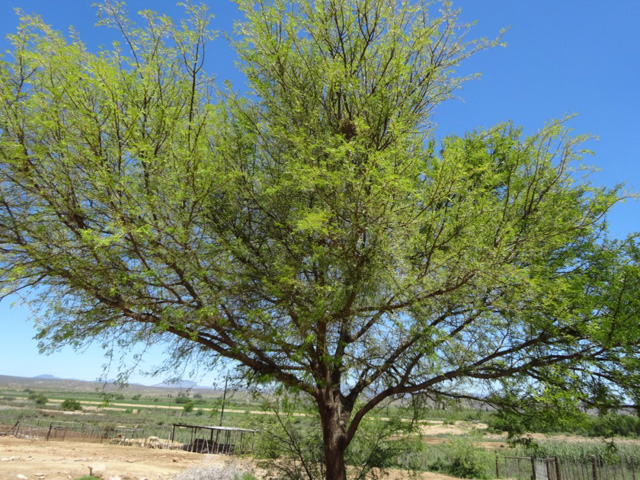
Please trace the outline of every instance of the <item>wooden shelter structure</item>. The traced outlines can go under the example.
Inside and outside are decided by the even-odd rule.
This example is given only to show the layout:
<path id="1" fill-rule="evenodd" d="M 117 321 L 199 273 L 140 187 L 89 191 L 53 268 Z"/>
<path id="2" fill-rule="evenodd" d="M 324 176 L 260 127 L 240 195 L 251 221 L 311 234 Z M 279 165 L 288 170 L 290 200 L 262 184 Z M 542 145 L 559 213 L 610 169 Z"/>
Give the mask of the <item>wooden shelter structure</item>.
<path id="1" fill-rule="evenodd" d="M 170 441 L 174 442 L 178 441 L 184 443 L 183 449 L 190 452 L 217 454 L 242 454 L 250 452 L 253 447 L 256 430 L 246 429 L 233 427 L 217 426 L 194 425 L 173 423 Z M 180 429 L 186 430 L 189 433 L 180 433 Z M 176 437 L 176 429 L 178 429 L 178 437 Z"/>

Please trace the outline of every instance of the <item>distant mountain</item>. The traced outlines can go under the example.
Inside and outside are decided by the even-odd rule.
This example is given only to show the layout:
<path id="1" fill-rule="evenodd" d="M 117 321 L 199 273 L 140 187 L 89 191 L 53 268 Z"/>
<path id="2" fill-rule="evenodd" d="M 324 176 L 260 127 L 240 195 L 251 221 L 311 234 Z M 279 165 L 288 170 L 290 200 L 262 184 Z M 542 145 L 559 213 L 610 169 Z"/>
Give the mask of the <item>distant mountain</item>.
<path id="1" fill-rule="evenodd" d="M 154 387 L 161 388 L 184 389 L 182 390 L 197 389 L 210 389 L 211 387 L 202 386 L 193 381 L 187 380 L 183 380 L 176 382 L 164 382 L 157 384 L 151 385 Z"/>
<path id="2" fill-rule="evenodd" d="M 108 391 L 120 393 L 124 390 L 118 385 L 115 385 L 111 382 L 96 382 L 77 380 L 59 378 L 49 374 L 45 374 L 34 377 L 21 377 L 4 375 L 0 374 L 0 387 L 5 388 L 22 390 L 26 388 L 32 388 L 40 390 L 72 392 L 85 392 Z M 175 394 L 189 390 L 193 393 L 197 391 L 207 395 L 222 395 L 222 391 L 213 389 L 209 387 L 198 386 L 195 381 L 184 381 L 176 383 L 163 383 L 158 386 L 149 386 L 132 383 L 124 389 L 131 394 L 139 393 L 145 395 L 165 395 L 169 393 Z"/>

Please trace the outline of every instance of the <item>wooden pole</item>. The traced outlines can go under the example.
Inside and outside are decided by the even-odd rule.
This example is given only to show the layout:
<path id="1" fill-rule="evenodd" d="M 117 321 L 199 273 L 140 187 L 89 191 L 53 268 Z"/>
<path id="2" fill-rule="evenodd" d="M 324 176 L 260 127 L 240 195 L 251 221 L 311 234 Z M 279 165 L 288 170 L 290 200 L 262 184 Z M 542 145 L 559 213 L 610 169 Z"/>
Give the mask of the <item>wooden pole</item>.
<path id="1" fill-rule="evenodd" d="M 535 457 L 531 457 L 532 475 L 532 480 L 537 480 L 536 469 Z"/>
<path id="2" fill-rule="evenodd" d="M 592 479 L 594 480 L 598 480 L 598 476 L 597 457 L 594 455 L 591 456 L 592 462 Z"/>
<path id="3" fill-rule="evenodd" d="M 554 458 L 556 474 L 556 480 L 562 480 L 561 477 L 561 472 L 559 462 L 559 460 L 557 456 L 554 457 Z"/>
<path id="4" fill-rule="evenodd" d="M 495 455 L 495 462 L 496 478 L 498 478 L 500 477 L 499 470 L 499 460 L 497 452 Z"/>
<path id="5" fill-rule="evenodd" d="M 219 426 L 223 426 L 223 420 L 224 410 L 227 392 L 228 378 L 228 372 L 225 378 L 225 387 L 224 389 L 222 403 L 221 408 L 221 412 L 220 417 Z"/>

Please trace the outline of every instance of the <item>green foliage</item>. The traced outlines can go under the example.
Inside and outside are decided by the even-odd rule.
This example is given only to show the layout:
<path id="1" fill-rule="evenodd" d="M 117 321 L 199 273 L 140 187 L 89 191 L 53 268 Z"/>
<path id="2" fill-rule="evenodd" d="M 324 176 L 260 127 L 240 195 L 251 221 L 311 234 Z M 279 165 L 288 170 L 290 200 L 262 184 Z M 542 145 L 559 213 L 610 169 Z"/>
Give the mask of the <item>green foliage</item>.
<path id="1" fill-rule="evenodd" d="M 445 450 L 445 456 L 429 466 L 431 470 L 438 471 L 460 478 L 465 478 L 486 479 L 490 478 L 489 473 L 493 464 L 494 456 L 483 448 L 474 446 L 472 442 L 464 438 L 451 440 L 446 442 L 444 446 Z"/>
<path id="2" fill-rule="evenodd" d="M 192 412 L 194 408 L 194 402 L 190 400 L 188 400 L 184 403 L 183 408 L 183 412 L 184 414 L 188 414 Z"/>
<path id="3" fill-rule="evenodd" d="M 319 419 L 308 403 L 297 396 L 283 396 L 272 400 L 265 402 L 263 409 L 267 411 L 271 411 L 274 415 L 265 415 L 259 427 L 261 432 L 256 447 L 256 455 L 266 460 L 262 465 L 273 475 L 284 480 L 317 480 L 325 477 L 325 457 L 322 448 L 322 439 Z"/>
<path id="4" fill-rule="evenodd" d="M 29 395 L 29 399 L 34 401 L 38 406 L 45 406 L 48 402 L 48 398 L 43 394 L 32 393 Z"/>
<path id="5" fill-rule="evenodd" d="M 637 416 L 616 414 L 611 413 L 603 416 L 590 416 L 585 425 L 577 427 L 574 431 L 577 433 L 589 436 L 598 437 L 613 437 L 617 436 L 628 437 L 636 437 L 640 436 L 640 420 Z"/>
<path id="6" fill-rule="evenodd" d="M 320 420 L 313 410 L 313 405 L 298 395 L 284 396 L 265 402 L 263 409 L 268 409 L 274 414 L 260 416 L 260 433 L 256 452 L 257 456 L 269 461 L 262 463 L 271 473 L 279 478 L 291 480 L 304 479 L 310 480 L 322 478 L 325 473 L 325 460 L 322 444 Z M 370 478 L 373 469 L 385 469 L 398 466 L 397 458 L 401 457 L 409 459 L 401 465 L 404 470 L 417 470 L 421 469 L 420 453 L 424 451 L 425 446 L 415 429 L 415 425 L 398 416 L 382 419 L 377 416 L 369 419 L 360 426 L 360 433 L 349 446 L 344 459 L 350 467 L 351 478 L 356 479 Z M 293 462 L 286 460 L 292 458 L 297 461 Z"/>
<path id="7" fill-rule="evenodd" d="M 81 411 L 82 407 L 79 401 L 72 399 L 65 399 L 61 404 L 60 408 L 63 410 L 70 411 Z"/>
<path id="8" fill-rule="evenodd" d="M 282 437 L 314 462 L 327 455 L 328 476 L 344 477 L 343 456 L 370 414 L 384 403 L 422 391 L 434 398 L 472 396 L 468 391 L 496 390 L 489 400 L 507 413 L 527 408 L 572 414 L 571 405 L 593 406 L 602 412 L 616 408 L 624 398 L 640 398 L 638 311 L 640 307 L 640 250 L 637 239 L 607 241 L 604 215 L 620 197 L 617 189 L 596 188 L 573 174 L 585 152 L 562 120 L 529 135 L 509 123 L 435 142 L 433 110 L 462 83 L 454 68 L 470 55 L 497 42 L 465 42 L 466 28 L 446 1 L 437 13 L 428 2 L 275 0 L 267 2 L 237 0 L 245 20 L 238 22 L 234 44 L 251 93 L 242 97 L 203 72 L 205 44 L 214 38 L 206 8 L 186 3 L 187 19 L 180 22 L 143 10 L 144 28 L 129 20 L 121 3 L 98 4 L 101 25 L 117 28 L 126 42 L 94 55 L 75 35 L 67 38 L 36 17 L 23 16 L 0 69 L 0 296 L 29 288 L 34 305 L 44 305 L 38 336 L 44 350 L 83 345 L 95 338 L 116 339 L 121 348 L 142 341 L 173 346 L 168 368 L 193 360 L 209 365 L 227 359 L 248 383 L 279 384 L 309 397 L 325 428 Z M 384 464 L 396 445 L 378 443 L 370 463 Z M 290 421 L 281 421 L 281 433 L 289 432 Z"/>
<path id="9" fill-rule="evenodd" d="M 100 392 L 100 397 L 102 401 L 101 405 L 104 406 L 108 406 L 112 401 L 117 400 L 124 400 L 124 395 L 122 394 L 111 393 L 105 392 Z"/>
<path id="10" fill-rule="evenodd" d="M 354 466 L 353 478 L 365 479 L 372 469 L 377 468 L 382 470 L 398 466 L 398 457 L 415 458 L 424 450 L 424 445 L 413 423 L 396 416 L 383 420 L 379 418 L 371 418 L 362 424 L 360 434 L 354 440 L 347 451 L 345 458 L 347 464 Z M 403 470 L 420 470 L 420 464 L 409 461 L 403 464 Z"/>

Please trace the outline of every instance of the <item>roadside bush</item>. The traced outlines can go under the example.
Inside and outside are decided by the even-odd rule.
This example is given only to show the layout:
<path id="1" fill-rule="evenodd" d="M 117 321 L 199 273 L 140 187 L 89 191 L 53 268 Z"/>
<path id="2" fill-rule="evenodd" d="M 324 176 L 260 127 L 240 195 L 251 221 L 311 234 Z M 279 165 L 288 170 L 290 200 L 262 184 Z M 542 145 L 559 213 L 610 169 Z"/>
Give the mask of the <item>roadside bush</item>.
<path id="1" fill-rule="evenodd" d="M 48 402 L 48 398 L 46 397 L 42 394 L 30 394 L 29 398 L 35 401 L 36 405 L 41 406 L 45 406 Z"/>

